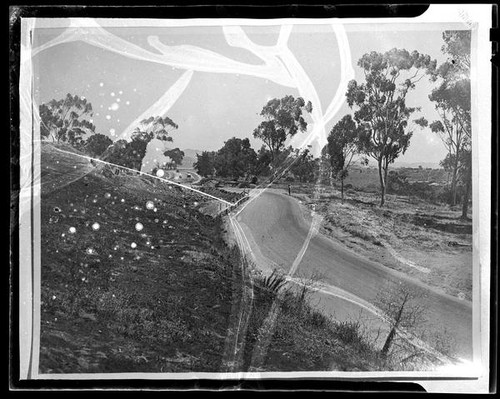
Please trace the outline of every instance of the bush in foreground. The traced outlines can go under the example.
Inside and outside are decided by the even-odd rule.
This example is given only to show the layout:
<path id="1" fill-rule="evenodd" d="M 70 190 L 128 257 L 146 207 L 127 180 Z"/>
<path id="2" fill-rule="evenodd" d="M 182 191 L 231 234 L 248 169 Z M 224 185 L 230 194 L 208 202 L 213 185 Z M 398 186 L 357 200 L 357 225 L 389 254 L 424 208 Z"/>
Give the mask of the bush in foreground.
<path id="1" fill-rule="evenodd" d="M 254 280 L 254 304 L 245 342 L 244 369 L 251 371 L 315 371 L 338 370 L 380 370 L 381 364 L 377 351 L 364 336 L 362 324 L 353 322 L 339 322 L 325 315 L 308 301 L 309 295 L 303 295 L 301 288 L 294 287 L 290 282 L 283 284 L 284 278 L 280 273 L 274 272 L 269 276 L 258 275 Z M 265 353 L 258 363 L 256 353 Z"/>

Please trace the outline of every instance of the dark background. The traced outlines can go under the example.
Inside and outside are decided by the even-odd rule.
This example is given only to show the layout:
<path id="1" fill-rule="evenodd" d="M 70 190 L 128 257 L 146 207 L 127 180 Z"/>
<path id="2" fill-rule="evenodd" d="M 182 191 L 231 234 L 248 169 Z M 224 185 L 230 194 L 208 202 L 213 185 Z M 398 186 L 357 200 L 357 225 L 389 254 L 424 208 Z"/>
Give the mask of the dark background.
<path id="1" fill-rule="evenodd" d="M 4 304 L 9 303 L 8 311 L 10 324 L 7 355 L 9 359 L 9 393 L 25 391 L 70 389 L 75 390 L 165 390 L 223 391 L 229 395 L 235 391 L 356 392 L 388 392 L 395 393 L 424 391 L 420 384 L 404 382 L 329 379 L 263 380 L 123 380 L 107 380 L 89 381 L 53 380 L 19 381 L 18 302 L 18 258 L 19 246 L 17 222 L 18 218 L 19 164 L 20 139 L 19 132 L 19 98 L 18 94 L 21 18 L 31 17 L 154 18 L 222 18 L 366 18 L 415 17 L 422 14 L 429 6 L 424 3 L 412 4 L 384 5 L 368 1 L 355 5 L 323 3 L 313 5 L 299 4 L 281 4 L 277 2 L 254 2 L 247 4 L 241 1 L 236 5 L 226 4 L 221 1 L 202 4 L 194 1 L 168 2 L 138 6 L 110 1 L 104 6 L 91 2 L 84 6 L 68 5 L 67 1 L 62 5 L 57 5 L 58 1 L 51 1 L 50 5 L 22 3 L 18 5 L 12 4 L 4 8 L 9 19 L 9 35 L 2 35 L 7 39 L 9 47 L 9 84 L 8 93 L 9 115 L 7 128 L 10 132 L 10 146 L 2 146 L 3 151 L 8 153 L 2 158 L 10 172 L 10 226 L 8 240 L 10 247 L 4 254 L 9 254 L 9 268 L 5 267 L 7 288 L 3 290 Z M 498 29 L 491 29 L 493 78 L 492 85 L 492 176 L 491 265 L 496 265 L 498 257 L 498 110 Z M 497 358 L 497 288 L 498 278 L 497 269 L 493 266 L 491 270 L 491 334 L 490 391 L 496 392 Z M 492 17 L 492 26 L 498 28 L 498 15 L 495 7 Z"/>

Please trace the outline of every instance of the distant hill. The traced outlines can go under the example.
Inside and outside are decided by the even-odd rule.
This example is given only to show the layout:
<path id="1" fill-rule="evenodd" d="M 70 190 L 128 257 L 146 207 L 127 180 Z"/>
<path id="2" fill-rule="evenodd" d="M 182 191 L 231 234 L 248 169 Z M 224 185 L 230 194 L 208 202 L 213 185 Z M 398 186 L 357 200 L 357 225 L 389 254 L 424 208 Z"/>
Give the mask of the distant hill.
<path id="1" fill-rule="evenodd" d="M 183 150 L 185 154 L 182 163 L 181 167 L 186 168 L 193 168 L 193 164 L 197 161 L 197 154 L 201 154 L 202 152 L 201 150 L 185 149 L 183 149 Z"/>
<path id="2" fill-rule="evenodd" d="M 411 163 L 405 162 L 400 162 L 396 161 L 392 166 L 391 164 L 392 167 L 397 168 L 419 168 L 420 166 L 425 169 L 429 168 L 434 169 L 441 169 L 441 167 L 439 163 L 427 162 L 415 162 Z"/>
<path id="3" fill-rule="evenodd" d="M 406 162 L 397 160 L 392 164 L 390 165 L 390 169 L 409 168 L 419 168 L 420 165 L 424 169 L 430 168 L 433 169 L 442 169 L 438 162 L 424 162 L 426 161 L 418 162 Z M 357 156 L 359 157 L 353 159 L 353 163 L 351 167 L 353 168 L 360 169 L 373 168 L 377 168 L 376 162 L 371 158 L 368 159 L 368 166 L 361 163 L 362 156 Z"/>
<path id="4" fill-rule="evenodd" d="M 424 169 L 430 168 L 433 169 L 441 169 L 439 163 L 435 162 L 404 162 L 396 161 L 395 163 L 390 165 L 390 168 L 398 169 L 401 168 L 419 168 L 420 166 Z M 189 149 L 181 149 L 184 151 L 185 155 L 182 163 L 181 168 L 191 169 L 196 161 L 197 159 L 197 154 L 201 154 L 203 150 Z M 365 169 L 367 166 L 361 166 L 357 161 L 352 167 L 357 168 Z M 376 165 L 371 159 L 367 167 L 376 168 Z"/>

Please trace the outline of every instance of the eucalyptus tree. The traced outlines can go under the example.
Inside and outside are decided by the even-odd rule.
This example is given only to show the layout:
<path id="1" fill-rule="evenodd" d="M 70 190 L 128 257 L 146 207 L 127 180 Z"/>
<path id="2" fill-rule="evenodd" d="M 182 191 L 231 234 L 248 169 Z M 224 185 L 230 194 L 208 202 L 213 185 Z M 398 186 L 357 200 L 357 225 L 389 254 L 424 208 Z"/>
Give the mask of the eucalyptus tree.
<path id="1" fill-rule="evenodd" d="M 253 174 L 255 169 L 257 159 L 257 155 L 251 146 L 248 138 L 241 139 L 234 137 L 226 141 L 221 149 L 219 149 L 215 155 L 214 166 L 217 176 L 226 177 L 231 177 L 235 179 Z"/>
<path id="2" fill-rule="evenodd" d="M 331 169 L 332 175 L 340 180 L 341 184 L 341 199 L 344 200 L 344 181 L 348 174 L 348 170 L 352 162 L 353 158 L 359 151 L 359 131 L 358 127 L 350 114 L 348 114 L 335 124 L 328 135 L 326 149 Z"/>
<path id="3" fill-rule="evenodd" d="M 299 132 L 304 132 L 307 128 L 307 123 L 304 117 L 304 112 L 310 113 L 312 110 L 312 105 L 310 101 L 306 103 L 302 97 L 294 98 L 291 94 L 279 99 L 275 98 L 268 101 L 262 110 L 260 114 L 264 119 L 254 131 L 253 136 L 263 141 L 270 151 L 272 161 L 284 147 L 287 140 Z"/>
<path id="4" fill-rule="evenodd" d="M 84 98 L 77 95 L 73 96 L 68 93 L 64 99 L 58 100 L 52 100 L 39 106 L 40 126 L 40 134 L 44 140 L 50 140 L 54 142 L 66 142 L 73 146 L 78 147 L 83 144 L 83 135 L 95 132 L 95 127 L 91 119 L 93 112 L 91 103 Z"/>
<path id="5" fill-rule="evenodd" d="M 124 156 L 130 159 L 131 167 L 135 169 L 140 170 L 142 166 L 142 161 L 146 153 L 148 144 L 154 139 L 157 139 L 164 142 L 172 142 L 173 138 L 169 135 L 173 130 L 178 128 L 178 125 L 168 117 L 162 117 L 160 116 L 152 117 L 142 120 L 133 132 L 131 136 L 131 140 L 128 145 Z"/>
<path id="6" fill-rule="evenodd" d="M 404 49 L 393 49 L 384 53 L 372 52 L 364 54 L 358 62 L 364 73 L 365 83 L 358 83 L 355 79 L 349 82 L 346 95 L 348 106 L 355 109 L 354 118 L 360 128 L 359 135 L 360 148 L 366 155 L 375 159 L 377 163 L 381 190 L 380 206 L 384 206 L 388 170 L 390 165 L 402 154 L 407 150 L 413 133 L 408 123 L 410 116 L 419 108 L 406 106 L 406 98 L 409 92 L 415 88 L 416 83 L 424 77 L 426 73 L 434 70 L 437 62 L 428 56 L 415 51 L 411 53 Z"/>
<path id="7" fill-rule="evenodd" d="M 303 149 L 305 150 L 297 149 L 294 152 L 292 163 L 289 169 L 294 175 L 298 177 L 300 182 L 310 182 L 316 180 L 319 170 L 319 159 L 315 158 L 314 157 L 309 148 Z"/>
<path id="8" fill-rule="evenodd" d="M 171 160 L 170 166 L 174 168 L 182 164 L 183 159 L 185 155 L 183 151 L 178 148 L 174 148 L 166 151 L 162 154 L 166 157 L 169 157 Z"/>
<path id="9" fill-rule="evenodd" d="M 441 119 L 428 124 L 432 131 L 439 134 L 448 152 L 448 164 L 451 160 L 451 168 L 452 172 L 450 204 L 454 206 L 457 202 L 457 186 L 460 179 L 464 187 L 463 210 L 462 217 L 467 217 L 468 205 L 472 181 L 471 172 L 471 149 L 472 143 L 471 114 L 470 54 L 471 50 L 471 31 L 461 30 L 463 31 L 444 31 L 443 36 L 444 43 L 441 49 L 448 58 L 431 75 L 431 79 L 438 83 L 429 96 L 430 100 L 435 103 L 435 108 Z"/>
<path id="10" fill-rule="evenodd" d="M 148 144 L 155 138 L 165 142 L 172 142 L 173 140 L 169 133 L 174 129 L 178 129 L 178 125 L 173 122 L 169 117 L 151 117 L 141 121 L 132 134 L 130 141 L 123 139 L 116 141 L 102 154 L 102 158 L 113 164 L 124 166 L 131 169 L 141 170 L 143 158 L 146 154 Z"/>
<path id="11" fill-rule="evenodd" d="M 214 161 L 216 152 L 212 151 L 204 151 L 200 154 L 197 154 L 197 159 L 193 166 L 198 174 L 204 177 L 213 176 L 215 172 Z"/>

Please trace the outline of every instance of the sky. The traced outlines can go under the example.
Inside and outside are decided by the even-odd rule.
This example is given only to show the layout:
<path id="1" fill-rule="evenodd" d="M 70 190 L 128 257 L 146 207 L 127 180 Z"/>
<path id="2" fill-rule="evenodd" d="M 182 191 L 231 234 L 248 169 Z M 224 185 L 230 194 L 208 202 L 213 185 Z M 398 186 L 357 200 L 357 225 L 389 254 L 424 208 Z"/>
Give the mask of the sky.
<path id="1" fill-rule="evenodd" d="M 167 93 L 170 87 L 186 77 L 186 69 L 133 58 L 79 40 L 55 45 L 40 52 L 33 57 L 35 92 L 35 100 L 38 104 L 64 98 L 67 93 L 83 96 L 92 104 L 94 112 L 92 119 L 97 131 L 115 140 L 138 118 Z M 288 87 L 273 80 L 237 72 L 223 73 L 195 70 L 190 79 L 184 80 L 185 87 L 166 113 L 180 127 L 172 133 L 173 143 L 168 143 L 169 147 L 200 150 L 218 150 L 230 137 L 249 138 L 254 149 L 258 150 L 264 143 L 252 137 L 252 132 L 262 120 L 259 114 L 267 101 L 290 94 L 296 97 L 299 93 L 296 87 Z M 334 32 L 329 25 L 300 25 L 292 28 L 287 45 L 309 78 L 321 104 L 313 103 L 313 107 L 320 107 L 324 112 L 337 91 L 340 81 L 340 53 Z M 384 52 L 396 47 L 428 54 L 439 63 L 446 59 L 441 51 L 443 26 L 433 25 L 413 25 L 397 26 L 391 23 L 390 28 L 372 25 L 348 26 L 346 30 L 356 81 L 363 82 L 363 73 L 356 63 L 363 54 L 373 51 Z M 221 27 L 128 27 L 124 28 L 106 28 L 105 33 L 89 30 L 97 42 L 105 42 L 109 32 L 154 54 L 161 54 L 148 43 L 148 37 L 157 36 L 160 43 L 171 46 L 194 46 L 214 52 L 241 63 L 257 65 L 263 61 L 246 49 L 230 46 Z M 415 129 L 408 151 L 399 158 L 399 162 L 414 163 L 438 163 L 447 153 L 438 136 L 427 129 Z M 424 115 L 429 121 L 439 119 L 434 106 L 427 98 L 434 85 L 425 77 L 407 97 L 407 105 L 421 107 L 421 112 L 412 115 L 412 120 Z M 243 30 L 251 41 L 260 46 L 275 46 L 278 39 L 280 26 L 244 26 Z M 59 36 L 65 29 L 41 28 L 35 30 L 34 49 Z M 162 160 L 163 143 L 153 140 L 148 148 L 147 161 Z M 339 110 L 326 126 L 326 133 L 346 114 L 353 112 L 344 101 Z M 196 55 L 193 61 L 205 65 L 204 56 Z M 206 66 L 212 61 L 207 58 Z"/>

